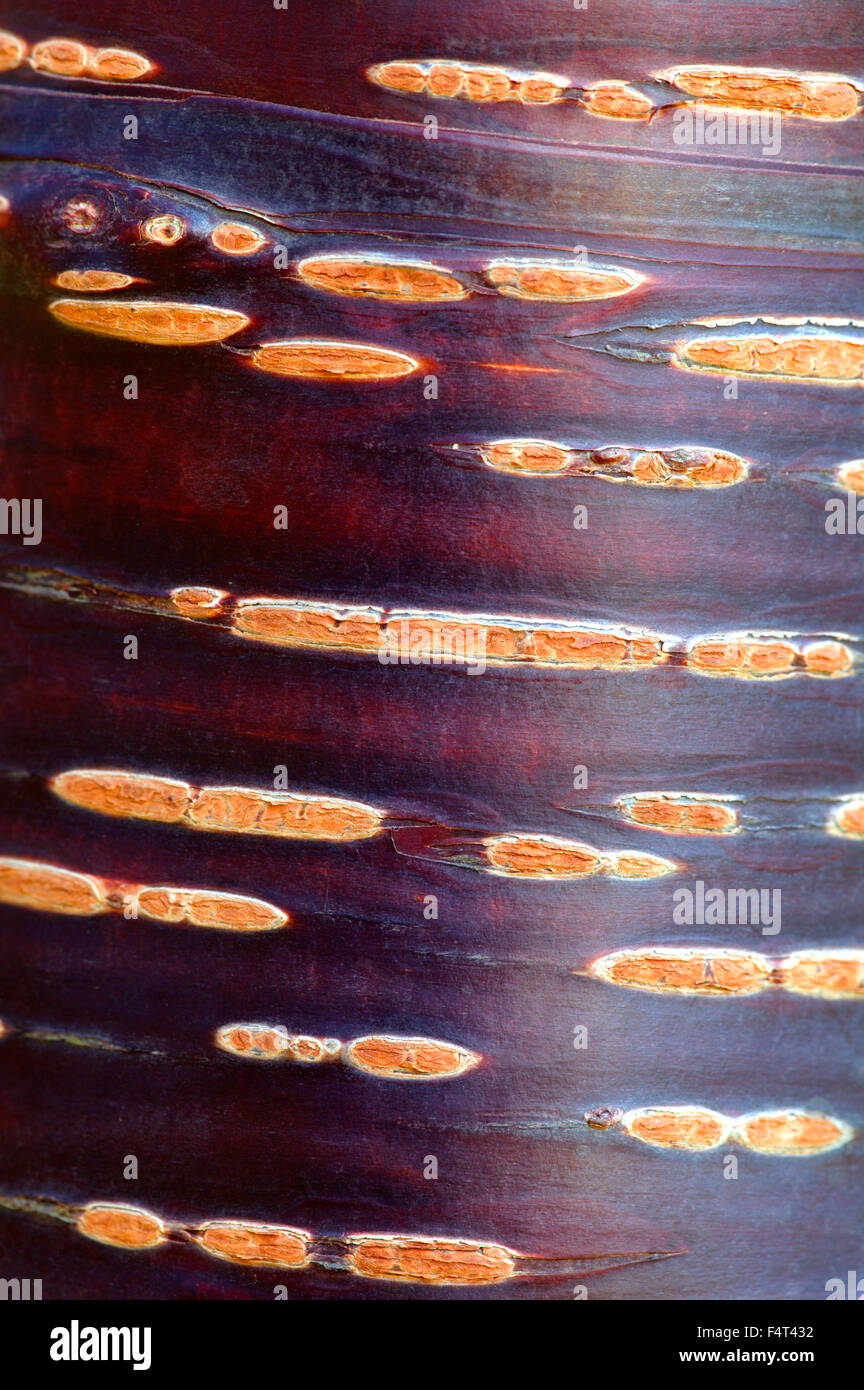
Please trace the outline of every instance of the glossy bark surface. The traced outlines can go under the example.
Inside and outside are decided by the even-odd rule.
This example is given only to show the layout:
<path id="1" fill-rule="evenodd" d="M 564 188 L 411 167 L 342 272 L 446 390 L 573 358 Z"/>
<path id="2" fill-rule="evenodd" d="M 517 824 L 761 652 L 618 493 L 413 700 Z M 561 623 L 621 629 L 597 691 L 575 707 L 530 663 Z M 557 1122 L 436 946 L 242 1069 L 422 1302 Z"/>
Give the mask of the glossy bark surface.
<path id="1" fill-rule="evenodd" d="M 574 100 L 536 107 L 398 95 L 368 81 L 365 68 L 387 60 L 448 58 L 566 75 L 579 91 L 602 78 L 652 85 L 654 74 L 684 61 L 864 76 L 856 6 L 718 3 L 465 6 L 310 4 L 285 13 L 253 4 L 122 7 L 112 1 L 7 10 L 0 23 L 32 44 L 58 34 L 144 53 L 157 70 L 134 84 L 59 77 L 25 66 L 0 74 L 0 249 L 3 497 L 43 499 L 42 544 L 1 535 L 0 853 L 126 882 L 247 894 L 290 914 L 291 927 L 255 934 L 1 906 L 0 1194 L 128 1203 L 184 1225 L 233 1218 L 337 1236 L 365 1231 L 460 1237 L 574 1262 L 555 1278 L 528 1258 L 516 1277 L 480 1287 L 394 1282 L 324 1269 L 242 1268 L 172 1239 L 156 1250 L 112 1250 L 58 1224 L 0 1209 L 1 1273 L 44 1278 L 45 1298 L 268 1298 L 284 1282 L 291 1298 L 569 1298 L 584 1279 L 590 1299 L 824 1298 L 826 1281 L 860 1266 L 861 1138 L 807 1159 L 721 1147 L 706 1153 L 664 1150 L 585 1124 L 586 1110 L 696 1104 L 730 1116 L 782 1109 L 816 1111 L 861 1129 L 862 1001 L 811 998 L 781 990 L 713 1000 L 615 987 L 585 973 L 595 959 L 631 946 L 722 946 L 782 957 L 806 948 L 861 948 L 861 841 L 826 832 L 832 805 L 863 790 L 860 536 L 827 533 L 825 500 L 844 497 L 834 470 L 860 455 L 860 385 L 686 371 L 679 349 L 696 336 L 803 335 L 783 317 L 842 321 L 811 332 L 860 344 L 860 211 L 861 121 L 783 120 L 781 149 L 677 146 L 669 106 L 647 123 L 601 119 Z M 605 625 L 660 634 L 674 654 L 649 670 L 385 665 L 372 654 L 271 646 L 168 613 L 170 590 L 193 584 L 229 594 Z M 46 780 L 70 769 L 117 768 L 207 786 L 271 789 L 282 766 L 288 790 L 364 802 L 387 813 L 384 833 L 345 844 L 261 838 L 95 814 L 53 796 Z M 464 1075 L 420 1085 L 333 1067 L 263 1066 L 214 1049 L 214 1030 L 247 1019 L 343 1042 L 375 1033 L 446 1040 L 483 1058 Z M 106 269 L 136 281 L 110 299 L 177 302 L 242 313 L 249 322 L 225 341 L 176 348 L 82 332 L 48 312 L 64 270 Z M 574 450 L 720 450 L 746 461 L 747 476 L 725 487 L 642 486 L 600 475 L 514 476 L 482 461 L 485 444 L 540 439 Z M 477 844 L 516 831 L 672 859 L 679 872 L 655 878 L 518 879 L 477 870 Z M 843 641 L 857 662 L 849 675 L 776 679 L 699 674 L 680 655 L 696 637 L 739 632 Z M 469 291 L 451 302 L 403 302 L 331 292 L 305 281 L 297 266 L 320 255 L 433 264 Z M 397 379 L 350 382 L 280 376 L 254 367 L 256 347 L 300 338 L 366 344 L 405 355 L 417 368 Z M 486 269 L 509 257 L 623 269 L 639 283 L 615 298 L 559 303 L 498 293 Z M 624 820 L 618 798 L 665 791 L 740 798 L 737 835 L 672 835 Z M 782 930 L 676 924 L 674 891 L 696 885 L 782 891 Z M 212 239 L 226 220 L 258 232 L 260 249 L 235 257 Z M 172 246 L 141 235 L 151 217 L 180 218 L 186 231 Z M 38 1031 L 111 1043 L 115 1051 L 36 1038 Z"/>

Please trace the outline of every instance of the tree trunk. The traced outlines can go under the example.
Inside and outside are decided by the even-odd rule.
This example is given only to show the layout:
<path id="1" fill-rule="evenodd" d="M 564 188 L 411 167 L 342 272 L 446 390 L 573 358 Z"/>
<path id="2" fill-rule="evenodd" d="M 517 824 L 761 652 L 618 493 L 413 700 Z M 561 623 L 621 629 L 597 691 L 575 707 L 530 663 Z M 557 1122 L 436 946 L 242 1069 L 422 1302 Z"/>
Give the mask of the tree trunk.
<path id="1" fill-rule="evenodd" d="M 554 3 L 201 4 L 57 1 L 17 8 L 0 51 L 0 267 L 3 317 L 2 720 L 0 1276 L 42 1276 L 46 1299 L 824 1299 L 861 1261 L 849 1197 L 860 1188 L 862 740 L 859 408 L 864 364 L 860 298 L 860 28 L 853 3 Z"/>

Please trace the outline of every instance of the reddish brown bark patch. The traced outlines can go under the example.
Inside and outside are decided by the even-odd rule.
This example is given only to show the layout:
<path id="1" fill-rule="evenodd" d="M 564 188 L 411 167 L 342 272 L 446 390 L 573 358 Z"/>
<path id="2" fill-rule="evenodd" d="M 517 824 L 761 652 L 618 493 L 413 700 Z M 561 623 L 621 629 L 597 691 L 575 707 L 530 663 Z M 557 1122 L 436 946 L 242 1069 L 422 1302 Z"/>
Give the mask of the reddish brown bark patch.
<path id="1" fill-rule="evenodd" d="M 8 71 L 20 66 L 27 56 L 27 45 L 24 40 L 8 31 L 0 31 L 0 71 Z"/>
<path id="2" fill-rule="evenodd" d="M 134 301 L 110 301 L 90 302 L 65 299 L 55 301 L 48 306 L 52 315 L 66 325 L 100 335 L 148 344 L 171 346 L 192 346 L 222 341 L 248 325 L 249 319 L 242 313 L 217 307 L 168 302 Z"/>
<path id="3" fill-rule="evenodd" d="M 647 879 L 666 875 L 677 871 L 678 866 L 673 862 L 651 854 L 631 851 L 626 851 L 613 856 L 611 872 L 616 876 L 635 879 Z"/>
<path id="4" fill-rule="evenodd" d="M 217 1030 L 214 1036 L 214 1041 L 219 1048 L 234 1055 L 257 1060 L 281 1060 L 288 1050 L 288 1031 L 280 1025 L 270 1025 L 258 1023 L 225 1024 Z"/>
<path id="5" fill-rule="evenodd" d="M 864 951 L 856 949 L 845 951 L 804 951 L 793 954 L 780 963 L 780 968 L 786 988 L 793 992 L 827 998 L 864 998 Z"/>
<path id="6" fill-rule="evenodd" d="M 803 660 L 806 670 L 812 674 L 824 676 L 841 676 L 850 673 L 853 665 L 852 655 L 848 648 L 841 643 L 828 641 L 807 646 L 803 653 Z"/>
<path id="7" fill-rule="evenodd" d="M 87 293 L 96 293 L 123 289 L 136 282 L 134 277 L 113 271 L 93 269 L 67 270 L 59 273 L 53 278 L 53 283 L 63 289 Z"/>
<path id="8" fill-rule="evenodd" d="M 837 481 L 842 486 L 858 494 L 864 494 L 864 460 L 854 460 L 840 466 L 836 472 Z"/>
<path id="9" fill-rule="evenodd" d="M 97 880 L 50 864 L 11 858 L 0 858 L 0 901 L 33 909 L 70 915 L 90 916 L 106 911 L 107 906 Z"/>
<path id="10" fill-rule="evenodd" d="M 764 957 L 752 952 L 725 951 L 694 948 L 647 948 L 643 950 L 625 950 L 595 961 L 591 972 L 614 984 L 658 992 L 678 992 L 715 995 L 746 994 L 759 992 L 771 983 L 771 965 Z"/>
<path id="11" fill-rule="evenodd" d="M 208 928 L 241 931 L 276 929 L 289 923 L 287 915 L 279 909 L 264 901 L 238 894 L 229 894 L 212 891 L 155 887 L 146 886 L 139 890 L 135 899 L 139 911 L 148 918 L 171 923 L 187 922 L 192 925 Z"/>
<path id="12" fill-rule="evenodd" d="M 654 795 L 646 794 L 623 799 L 619 803 L 626 818 L 639 825 L 669 833 L 696 835 L 703 834 L 730 834 L 737 828 L 738 818 L 734 807 L 721 803 L 663 794 Z"/>
<path id="13" fill-rule="evenodd" d="M 226 221 L 217 225 L 211 233 L 211 240 L 216 249 L 226 254 L 236 256 L 246 256 L 254 254 L 266 244 L 266 239 L 254 229 L 240 223 Z"/>
<path id="14" fill-rule="evenodd" d="M 458 1075 L 476 1066 L 481 1060 L 476 1054 L 450 1043 L 426 1038 L 399 1038 L 381 1035 L 359 1038 L 347 1045 L 344 1051 L 345 1061 L 365 1072 L 390 1079 L 437 1079 Z"/>
<path id="15" fill-rule="evenodd" d="M 205 586 L 185 586 L 171 591 L 170 598 L 173 605 L 182 616 L 194 618 L 210 618 L 220 615 L 228 595 L 225 591 Z"/>
<path id="16" fill-rule="evenodd" d="M 864 342 L 839 337 L 747 335 L 742 337 L 695 339 L 683 345 L 679 357 L 680 364 L 690 369 L 802 381 L 819 381 L 850 385 L 859 384 L 864 378 Z"/>
<path id="17" fill-rule="evenodd" d="M 569 265 L 561 263 L 539 262 L 532 263 L 497 261 L 485 267 L 486 280 L 502 294 L 523 299 L 562 302 L 574 302 L 600 300 L 625 294 L 633 290 L 641 278 L 623 270 L 587 266 L 580 263 Z"/>
<path id="18" fill-rule="evenodd" d="M 831 827 L 836 833 L 853 838 L 864 838 L 864 798 L 853 798 L 833 809 L 831 820 Z"/>
<path id="19" fill-rule="evenodd" d="M 144 1210 L 121 1205 L 95 1203 L 86 1206 L 79 1216 L 76 1225 L 80 1233 L 101 1243 L 131 1249 L 151 1248 L 161 1244 L 166 1239 L 162 1220 L 153 1214 Z"/>
<path id="20" fill-rule="evenodd" d="M 485 854 L 490 866 L 503 873 L 534 878 L 561 878 L 582 877 L 598 873 L 603 869 L 604 859 L 598 851 L 585 844 L 560 840 L 550 837 L 514 834 L 487 839 L 485 843 Z"/>
<path id="21" fill-rule="evenodd" d="M 262 370 L 287 377 L 310 378 L 328 381 L 367 381 L 396 379 L 416 371 L 420 363 L 402 352 L 373 345 L 326 340 L 295 340 L 264 344 L 253 352 L 250 359 L 254 366 Z"/>
<path id="22" fill-rule="evenodd" d="M 51 38 L 38 43 L 32 49 L 30 60 L 34 69 L 41 70 L 57 75 L 72 77 L 82 76 L 86 71 L 89 55 L 87 47 L 78 41 L 64 38 Z"/>
<path id="23" fill-rule="evenodd" d="M 482 457 L 487 465 L 499 471 L 526 474 L 553 474 L 565 472 L 569 464 L 570 452 L 566 447 L 546 441 L 525 439 L 491 443 L 482 448 Z"/>
<path id="24" fill-rule="evenodd" d="M 309 1263 L 309 1242 L 311 1238 L 308 1232 L 288 1227 L 229 1220 L 207 1222 L 194 1236 L 196 1243 L 209 1253 L 224 1260 L 252 1266 L 269 1266 L 287 1268 L 302 1268 Z"/>
<path id="25" fill-rule="evenodd" d="M 146 76 L 154 69 L 149 59 L 142 54 L 122 48 L 103 48 L 91 53 L 88 62 L 88 73 L 98 79 L 112 81 L 136 81 Z"/>
<path id="26" fill-rule="evenodd" d="M 370 1278 L 437 1285 L 482 1284 L 496 1283 L 511 1278 L 516 1272 L 513 1252 L 500 1245 L 472 1240 L 431 1237 L 384 1235 L 357 1235 L 348 1237 L 350 1266 L 355 1273 Z"/>
<path id="27" fill-rule="evenodd" d="M 371 259 L 334 256 L 308 257 L 297 265 L 298 274 L 303 281 L 317 289 L 352 297 L 364 297 L 402 302 L 446 302 L 464 299 L 470 292 L 457 278 L 430 263 L 388 262 Z"/>
<path id="28" fill-rule="evenodd" d="M 841 120 L 856 114 L 860 95 L 854 83 L 842 76 L 784 72 L 706 65 L 694 65 L 676 68 L 658 75 L 685 92 L 710 104 L 767 111 L 819 120 Z"/>
<path id="29" fill-rule="evenodd" d="M 741 678 L 789 674 L 793 670 L 798 655 L 794 646 L 786 641 L 769 639 L 757 640 L 720 635 L 716 637 L 695 639 L 687 655 L 687 665 L 706 674 L 732 675 Z"/>
<path id="30" fill-rule="evenodd" d="M 655 108 L 649 98 L 625 82 L 618 80 L 603 80 L 593 84 L 587 89 L 582 101 L 591 114 L 604 117 L 622 119 L 648 119 Z"/>
<path id="31" fill-rule="evenodd" d="M 757 1114 L 739 1121 L 736 1130 L 736 1137 L 741 1144 L 758 1152 L 777 1155 L 806 1156 L 823 1152 L 847 1142 L 851 1135 L 848 1127 L 839 1121 L 827 1116 L 796 1111 Z"/>
<path id="32" fill-rule="evenodd" d="M 377 651 L 382 642 L 383 610 L 361 607 L 307 604 L 285 600 L 248 599 L 237 602 L 231 628 L 240 635 L 287 646 L 340 648 L 371 653 Z"/>
<path id="33" fill-rule="evenodd" d="M 204 788 L 197 795 L 187 814 L 188 822 L 199 829 L 237 833 L 263 834 L 300 839 L 353 840 L 373 835 L 381 829 L 382 814 L 370 806 L 340 798 L 230 788 Z"/>
<path id="34" fill-rule="evenodd" d="M 182 819 L 191 802 L 192 788 L 186 783 L 157 776 L 108 770 L 104 771 L 77 770 L 60 774 L 50 780 L 51 789 L 63 799 L 86 809 L 110 815 L 173 823 Z"/>
<path id="35" fill-rule="evenodd" d="M 629 1112 L 622 1121 L 627 1132 L 641 1141 L 655 1146 L 679 1148 L 695 1151 L 715 1148 L 727 1137 L 730 1123 L 721 1115 L 709 1110 L 696 1107 L 683 1106 L 664 1108 L 650 1108 Z"/>
<path id="36" fill-rule="evenodd" d="M 379 85 L 403 94 L 425 93 L 433 97 L 484 102 L 518 101 L 524 104 L 547 104 L 560 100 L 570 85 L 568 79 L 551 73 L 541 72 L 521 73 L 498 67 L 461 62 L 438 60 L 419 62 L 397 60 L 378 64 L 366 70 L 368 78 Z"/>

